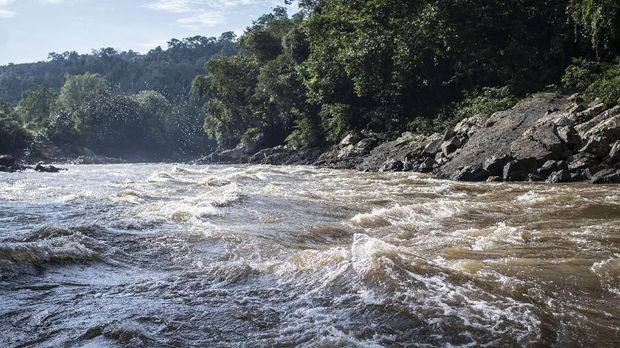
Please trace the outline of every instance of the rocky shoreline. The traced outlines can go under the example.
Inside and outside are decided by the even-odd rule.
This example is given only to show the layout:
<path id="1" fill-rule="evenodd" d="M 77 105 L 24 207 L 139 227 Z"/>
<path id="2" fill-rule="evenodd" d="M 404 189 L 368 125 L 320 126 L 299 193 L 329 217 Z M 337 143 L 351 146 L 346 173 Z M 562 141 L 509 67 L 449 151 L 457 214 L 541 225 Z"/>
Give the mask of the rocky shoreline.
<path id="1" fill-rule="evenodd" d="M 258 164 L 281 165 L 311 165 L 327 168 L 382 172 L 410 172 L 433 173 L 437 178 L 461 181 L 481 182 L 542 181 L 553 183 L 589 181 L 595 184 L 620 183 L 620 100 L 615 106 L 609 107 L 597 100 L 587 105 L 578 104 L 579 95 L 568 96 L 553 92 L 532 94 L 508 110 L 497 112 L 488 117 L 477 116 L 463 120 L 443 134 L 436 133 L 428 136 L 410 133 L 405 133 L 396 139 L 389 140 L 384 134 L 348 134 L 339 144 L 299 150 L 292 149 L 283 145 L 262 149 L 256 146 L 239 146 L 233 149 L 218 151 L 188 163 L 193 164 Z M 88 151 L 75 158 L 48 155 L 44 158 L 55 158 L 54 163 L 89 164 L 125 163 L 122 159 L 100 156 Z M 30 169 L 42 172 L 57 172 L 63 169 L 41 163 L 31 166 L 21 165 L 10 155 L 0 155 L 0 172 L 12 172 Z"/>
<path id="2" fill-rule="evenodd" d="M 397 139 L 388 141 L 380 135 L 364 136 L 360 134 L 350 134 L 338 144 L 328 147 L 294 150 L 282 145 L 257 151 L 240 146 L 234 149 L 216 152 L 191 163 L 198 164 L 261 164 L 282 165 L 301 164 L 340 169 L 351 169 L 367 171 L 392 172 L 396 171 L 434 173 L 438 178 L 462 181 L 543 181 L 554 183 L 589 181 L 595 184 L 620 183 L 620 105 L 609 107 L 597 100 L 587 105 L 578 104 L 579 95 L 568 96 L 553 92 L 533 94 L 521 101 L 511 109 L 495 113 L 489 117 L 477 116 L 463 120 L 443 134 L 435 134 L 427 136 L 406 133 Z"/>

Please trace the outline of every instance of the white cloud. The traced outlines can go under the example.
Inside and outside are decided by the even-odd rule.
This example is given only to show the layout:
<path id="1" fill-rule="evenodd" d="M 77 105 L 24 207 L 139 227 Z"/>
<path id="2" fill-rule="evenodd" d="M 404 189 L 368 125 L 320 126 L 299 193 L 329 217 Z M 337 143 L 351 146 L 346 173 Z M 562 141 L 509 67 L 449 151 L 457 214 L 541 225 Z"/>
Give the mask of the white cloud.
<path id="1" fill-rule="evenodd" d="M 226 19 L 223 13 L 219 11 L 203 11 L 203 12 L 195 16 L 181 18 L 177 20 L 180 25 L 194 30 L 198 30 L 202 28 L 209 27 L 213 27 L 218 25 L 224 23 Z"/>
<path id="2" fill-rule="evenodd" d="M 164 11 L 168 12 L 179 13 L 188 12 L 192 10 L 192 5 L 193 1 L 189 0 L 155 0 L 157 1 L 152 1 L 143 6 L 146 8 L 159 11 Z"/>
<path id="3" fill-rule="evenodd" d="M 227 18 L 233 16 L 245 7 L 261 5 L 283 5 L 283 0 L 147 0 L 143 5 L 144 8 L 159 11 L 164 11 L 184 16 L 177 19 L 177 23 L 181 26 L 195 30 L 203 28 L 212 27 L 225 23 Z"/>
<path id="4" fill-rule="evenodd" d="M 9 18 L 14 17 L 17 13 L 13 11 L 2 9 L 0 7 L 0 18 Z"/>
<path id="5" fill-rule="evenodd" d="M 9 18 L 14 17 L 17 13 L 8 9 L 4 8 L 5 7 L 13 3 L 16 0 L 0 0 L 0 18 Z"/>
<path id="6" fill-rule="evenodd" d="M 63 2 L 65 0 L 43 0 L 46 2 L 52 4 L 59 4 Z"/>

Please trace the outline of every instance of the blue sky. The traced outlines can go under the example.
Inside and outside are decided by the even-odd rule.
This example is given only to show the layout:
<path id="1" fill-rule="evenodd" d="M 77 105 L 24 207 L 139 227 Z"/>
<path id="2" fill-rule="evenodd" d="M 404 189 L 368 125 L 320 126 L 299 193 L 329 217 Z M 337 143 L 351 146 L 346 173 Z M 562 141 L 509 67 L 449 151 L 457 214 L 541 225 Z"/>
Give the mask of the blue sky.
<path id="1" fill-rule="evenodd" d="M 239 34 L 255 19 L 275 6 L 283 5 L 284 0 L 0 0 L 0 64 L 31 62 L 45 60 L 49 52 L 60 52 L 72 50 L 87 54 L 94 48 L 111 47 L 121 50 L 130 50 L 145 52 L 159 45 L 165 47 L 168 40 L 172 38 L 182 38 L 196 35 L 217 36 L 223 32 L 232 30 Z"/>

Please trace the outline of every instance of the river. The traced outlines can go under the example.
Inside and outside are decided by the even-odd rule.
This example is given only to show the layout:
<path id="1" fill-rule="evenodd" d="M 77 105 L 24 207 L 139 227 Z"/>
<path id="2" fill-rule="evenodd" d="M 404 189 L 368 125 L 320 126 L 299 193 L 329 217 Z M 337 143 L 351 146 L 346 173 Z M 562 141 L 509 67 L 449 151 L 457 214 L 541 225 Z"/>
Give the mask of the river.
<path id="1" fill-rule="evenodd" d="M 243 166 L 194 166 L 161 164 L 137 165 L 68 166 L 68 171 L 57 174 L 34 173 L 0 174 L 0 347 L 73 347 L 300 346 L 304 347 L 455 346 L 575 346 L 620 347 L 620 187 L 583 184 L 552 185 L 531 183 L 462 183 L 436 180 L 426 175 L 406 173 L 368 173 L 297 167 Z"/>

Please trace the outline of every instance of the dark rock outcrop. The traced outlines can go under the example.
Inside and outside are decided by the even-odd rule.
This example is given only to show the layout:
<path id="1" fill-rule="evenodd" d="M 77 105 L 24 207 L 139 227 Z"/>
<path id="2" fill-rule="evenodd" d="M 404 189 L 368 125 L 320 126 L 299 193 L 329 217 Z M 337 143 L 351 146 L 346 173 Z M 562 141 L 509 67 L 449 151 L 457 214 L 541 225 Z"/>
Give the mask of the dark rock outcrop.
<path id="1" fill-rule="evenodd" d="M 49 173 L 58 173 L 58 172 L 66 170 L 66 169 L 56 167 L 52 165 L 46 165 L 42 163 L 37 163 L 34 168 L 35 171 Z"/>
<path id="2" fill-rule="evenodd" d="M 9 155 L 0 155 L 0 166 L 11 167 L 15 165 L 15 158 Z"/>
<path id="3" fill-rule="evenodd" d="M 528 158 L 524 159 L 514 160 L 507 164 L 503 169 L 503 181 L 522 181 L 528 179 L 529 174 L 534 174 L 537 168 L 537 160 L 534 158 Z"/>
<path id="4" fill-rule="evenodd" d="M 607 169 L 600 171 L 593 176 L 591 182 L 594 184 L 613 184 L 620 183 L 620 169 Z"/>
<path id="5" fill-rule="evenodd" d="M 546 182 L 549 183 L 561 183 L 570 182 L 571 180 L 571 175 L 569 171 L 565 169 L 563 169 L 558 171 L 554 172 L 547 178 Z"/>

